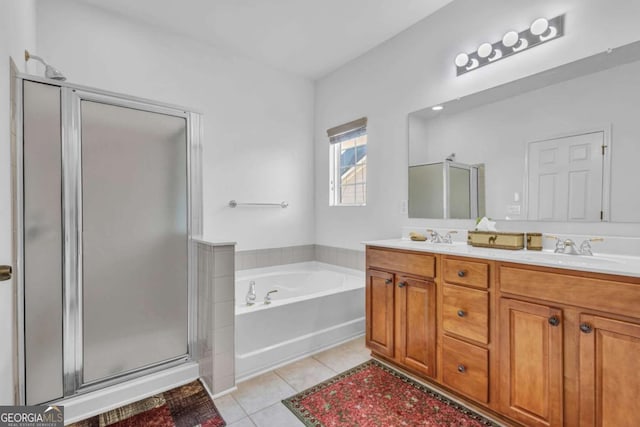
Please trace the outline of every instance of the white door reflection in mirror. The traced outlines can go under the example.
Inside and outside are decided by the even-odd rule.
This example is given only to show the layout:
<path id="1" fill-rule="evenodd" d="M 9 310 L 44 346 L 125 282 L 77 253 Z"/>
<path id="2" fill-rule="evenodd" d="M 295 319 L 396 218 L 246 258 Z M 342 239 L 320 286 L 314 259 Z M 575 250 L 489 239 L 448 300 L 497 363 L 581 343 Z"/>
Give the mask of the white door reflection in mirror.
<path id="1" fill-rule="evenodd" d="M 533 142 L 528 144 L 528 219 L 543 221 L 602 221 L 603 197 L 604 131 L 598 131 Z"/>

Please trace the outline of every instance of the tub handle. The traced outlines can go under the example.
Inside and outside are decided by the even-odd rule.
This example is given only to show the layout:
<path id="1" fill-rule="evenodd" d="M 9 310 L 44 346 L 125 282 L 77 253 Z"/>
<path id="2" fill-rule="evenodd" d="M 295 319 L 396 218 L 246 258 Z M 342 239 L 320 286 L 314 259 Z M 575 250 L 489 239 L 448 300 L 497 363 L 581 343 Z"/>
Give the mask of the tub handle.
<path id="1" fill-rule="evenodd" d="M 268 294 L 265 295 L 264 304 L 266 305 L 271 304 L 271 294 L 279 291 L 277 290 L 272 290 L 266 293 Z"/>

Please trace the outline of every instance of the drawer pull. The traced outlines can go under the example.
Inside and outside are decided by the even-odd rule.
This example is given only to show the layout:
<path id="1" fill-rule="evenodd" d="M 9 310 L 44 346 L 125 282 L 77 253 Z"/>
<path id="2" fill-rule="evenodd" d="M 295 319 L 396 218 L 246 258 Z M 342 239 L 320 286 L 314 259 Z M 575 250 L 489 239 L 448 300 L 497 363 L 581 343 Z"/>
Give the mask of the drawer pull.
<path id="1" fill-rule="evenodd" d="M 583 323 L 581 324 L 580 325 L 580 329 L 582 332 L 587 334 L 592 332 L 593 329 L 591 325 L 587 323 Z"/>
<path id="2" fill-rule="evenodd" d="M 560 321 L 558 317 L 556 316 L 551 316 L 548 320 L 549 324 L 554 327 L 559 325 L 560 323 Z"/>
<path id="3" fill-rule="evenodd" d="M 459 270 L 457 273 L 458 277 L 462 278 L 466 276 L 466 271 L 462 270 Z"/>
<path id="4" fill-rule="evenodd" d="M 386 279 L 385 282 L 385 284 L 391 284 L 392 282 L 392 280 L 390 279 Z"/>
<path id="5" fill-rule="evenodd" d="M 463 373 L 466 372 L 466 368 L 463 364 L 459 364 L 457 367 L 457 369 L 459 373 Z"/>
<path id="6" fill-rule="evenodd" d="M 463 310 L 461 309 L 457 311 L 457 315 L 462 318 L 466 316 L 468 314 Z"/>
<path id="7" fill-rule="evenodd" d="M 402 282 L 398 282 L 398 287 L 401 288 L 407 285 L 405 284 L 407 283 Z"/>

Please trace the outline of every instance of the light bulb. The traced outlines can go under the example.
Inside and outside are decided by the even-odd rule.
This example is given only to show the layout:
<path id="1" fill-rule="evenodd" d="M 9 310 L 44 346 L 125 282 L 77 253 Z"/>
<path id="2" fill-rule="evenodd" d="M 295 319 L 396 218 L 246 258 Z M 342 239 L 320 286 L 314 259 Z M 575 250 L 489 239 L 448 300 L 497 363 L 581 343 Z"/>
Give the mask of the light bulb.
<path id="1" fill-rule="evenodd" d="M 435 105 L 437 106 L 433 106 L 432 109 L 434 111 L 438 111 L 443 110 L 444 107 L 441 105 Z"/>
<path id="2" fill-rule="evenodd" d="M 479 57 L 483 58 L 487 58 L 492 53 L 493 49 L 492 45 L 489 43 L 482 43 L 478 48 L 477 53 Z"/>
<path id="3" fill-rule="evenodd" d="M 465 53 L 461 53 L 456 56 L 455 61 L 456 66 L 461 67 L 462 67 L 468 64 L 469 60 L 469 56 Z"/>
<path id="4" fill-rule="evenodd" d="M 518 43 L 519 39 L 519 34 L 515 31 L 510 31 L 506 33 L 505 34 L 502 39 L 502 42 L 504 46 L 509 48 L 514 46 Z"/>
<path id="5" fill-rule="evenodd" d="M 534 21 L 533 22 L 530 27 L 530 31 L 533 35 L 538 36 L 542 35 L 543 34 L 547 31 L 549 27 L 549 23 L 547 19 L 543 18 L 539 18 Z"/>

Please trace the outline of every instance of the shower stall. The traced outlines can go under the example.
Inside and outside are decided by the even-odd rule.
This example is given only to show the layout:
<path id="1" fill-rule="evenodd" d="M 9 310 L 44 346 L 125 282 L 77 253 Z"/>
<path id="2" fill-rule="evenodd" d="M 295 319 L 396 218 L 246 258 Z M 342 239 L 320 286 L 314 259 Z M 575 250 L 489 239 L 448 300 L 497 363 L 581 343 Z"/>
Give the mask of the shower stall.
<path id="1" fill-rule="evenodd" d="M 20 76 L 15 80 L 21 126 L 14 151 L 15 159 L 16 242 L 18 291 L 19 401 L 28 405 L 55 401 L 125 381 L 188 362 L 195 353 L 195 294 L 192 237 L 201 233 L 200 180 L 200 115 L 182 108 L 32 76 Z"/>

